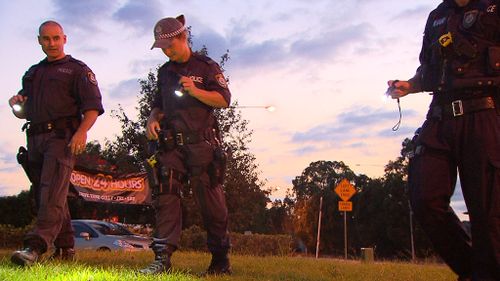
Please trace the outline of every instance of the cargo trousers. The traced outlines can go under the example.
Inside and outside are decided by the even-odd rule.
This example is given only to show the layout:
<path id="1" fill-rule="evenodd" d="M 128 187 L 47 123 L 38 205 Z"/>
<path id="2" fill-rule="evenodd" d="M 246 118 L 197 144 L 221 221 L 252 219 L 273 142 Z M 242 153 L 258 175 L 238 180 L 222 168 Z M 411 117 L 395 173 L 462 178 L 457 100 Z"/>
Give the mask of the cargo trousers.
<path id="1" fill-rule="evenodd" d="M 182 227 L 182 217 L 181 192 L 183 185 L 188 184 L 202 215 L 204 226 L 207 232 L 207 245 L 210 252 L 214 254 L 226 254 L 230 247 L 230 240 L 228 232 L 228 212 L 223 188 L 221 184 L 212 185 L 208 172 L 207 165 L 212 159 L 210 155 L 212 150 L 202 145 L 190 145 L 195 152 L 193 157 L 198 157 L 194 160 L 178 149 L 162 152 L 159 158 L 162 167 L 160 185 L 161 192 L 155 196 L 154 205 L 156 213 L 156 225 L 152 249 L 157 253 L 166 252 L 171 255 L 179 246 Z"/>
<path id="2" fill-rule="evenodd" d="M 71 218 L 68 206 L 67 199 L 70 181 L 70 177 L 75 163 L 75 157 L 68 146 L 73 132 L 67 128 L 64 132 L 56 131 L 30 136 L 28 138 L 28 159 L 31 177 L 35 182 L 33 182 L 37 212 L 36 222 L 34 228 L 24 236 L 24 246 L 36 249 L 40 254 L 45 252 L 54 245 L 58 248 L 74 248 L 74 232 L 71 223 Z"/>
<path id="3" fill-rule="evenodd" d="M 495 109 L 488 109 L 455 117 L 429 118 L 424 122 L 421 132 L 416 139 L 415 156 L 410 160 L 409 179 L 411 206 L 417 219 L 430 239 L 438 253 L 454 272 L 461 276 L 472 276 L 473 280 L 500 280 L 500 129 L 500 116 Z M 454 192 L 458 172 L 461 185 L 471 224 L 471 238 L 450 205 L 450 199 Z"/>

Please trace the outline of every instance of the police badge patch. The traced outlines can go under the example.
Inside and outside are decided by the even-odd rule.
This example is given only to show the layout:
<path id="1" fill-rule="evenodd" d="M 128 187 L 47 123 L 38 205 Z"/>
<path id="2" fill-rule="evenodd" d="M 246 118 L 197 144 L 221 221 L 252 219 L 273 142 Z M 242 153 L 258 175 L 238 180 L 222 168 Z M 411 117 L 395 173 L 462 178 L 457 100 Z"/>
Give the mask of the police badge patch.
<path id="1" fill-rule="evenodd" d="M 468 29 L 469 28 L 473 26 L 476 21 L 478 17 L 479 11 L 477 10 L 473 10 L 466 12 L 464 15 L 462 24 L 464 28 Z"/>
<path id="2" fill-rule="evenodd" d="M 87 74 L 88 81 L 97 86 L 97 81 L 94 73 L 90 71 Z"/>
<path id="3" fill-rule="evenodd" d="M 155 27 L 155 31 L 157 34 L 161 34 L 162 32 L 162 27 L 159 25 L 157 25 L 156 29 Z"/>
<path id="4" fill-rule="evenodd" d="M 215 77 L 216 80 L 220 86 L 227 89 L 228 87 L 227 82 L 224 76 L 220 73 L 221 74 L 217 74 Z"/>

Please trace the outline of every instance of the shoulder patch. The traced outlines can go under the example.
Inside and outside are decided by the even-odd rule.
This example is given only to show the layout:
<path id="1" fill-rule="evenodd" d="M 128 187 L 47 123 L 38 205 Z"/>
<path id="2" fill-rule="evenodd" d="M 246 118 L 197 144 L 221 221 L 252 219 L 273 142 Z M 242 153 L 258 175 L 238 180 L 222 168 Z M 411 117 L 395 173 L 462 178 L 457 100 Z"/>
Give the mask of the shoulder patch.
<path id="1" fill-rule="evenodd" d="M 87 73 L 87 78 L 89 82 L 97 86 L 97 81 L 95 75 L 92 71 L 89 70 Z"/>
<path id="2" fill-rule="evenodd" d="M 479 11 L 477 10 L 472 10 L 465 13 L 463 19 L 462 24 L 465 29 L 467 29 L 473 26 L 477 19 L 479 14 Z"/>
<path id="3" fill-rule="evenodd" d="M 219 85 L 227 90 L 228 86 L 227 82 L 223 74 L 221 73 L 219 73 L 215 75 L 215 78 Z"/>

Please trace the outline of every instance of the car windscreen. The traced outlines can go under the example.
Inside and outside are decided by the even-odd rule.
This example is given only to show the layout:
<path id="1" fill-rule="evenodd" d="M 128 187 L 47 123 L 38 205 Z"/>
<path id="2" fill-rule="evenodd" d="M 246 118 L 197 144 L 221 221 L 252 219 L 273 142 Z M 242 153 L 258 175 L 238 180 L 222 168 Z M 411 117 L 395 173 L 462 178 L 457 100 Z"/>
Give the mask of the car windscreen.
<path id="1" fill-rule="evenodd" d="M 92 226 L 94 228 L 104 235 L 134 235 L 124 227 L 120 225 L 114 223 L 104 222 L 96 222 L 94 223 L 90 223 Z"/>

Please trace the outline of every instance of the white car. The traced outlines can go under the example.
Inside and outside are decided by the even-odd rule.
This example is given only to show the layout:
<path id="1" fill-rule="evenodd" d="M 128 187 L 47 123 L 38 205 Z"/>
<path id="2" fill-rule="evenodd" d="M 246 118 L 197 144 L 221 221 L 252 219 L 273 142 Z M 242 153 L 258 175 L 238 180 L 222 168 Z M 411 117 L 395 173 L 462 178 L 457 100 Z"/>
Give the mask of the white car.
<path id="1" fill-rule="evenodd" d="M 117 250 L 132 251 L 147 250 L 153 239 L 133 234 L 120 224 L 96 220 L 72 220 L 72 225 L 75 232 L 75 249 L 90 249 L 102 251 L 113 251 Z"/>

